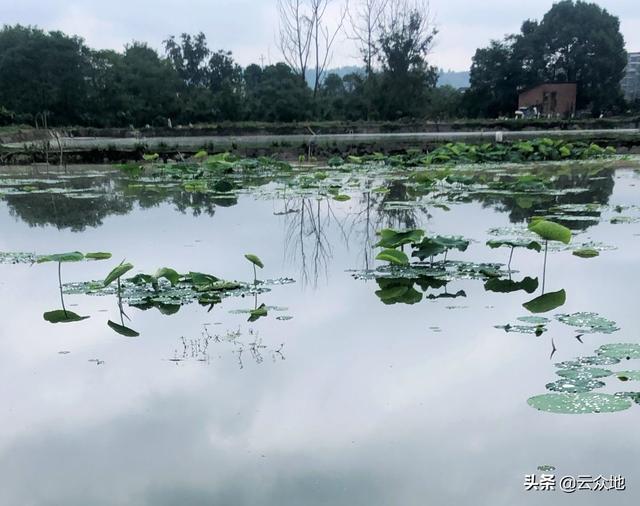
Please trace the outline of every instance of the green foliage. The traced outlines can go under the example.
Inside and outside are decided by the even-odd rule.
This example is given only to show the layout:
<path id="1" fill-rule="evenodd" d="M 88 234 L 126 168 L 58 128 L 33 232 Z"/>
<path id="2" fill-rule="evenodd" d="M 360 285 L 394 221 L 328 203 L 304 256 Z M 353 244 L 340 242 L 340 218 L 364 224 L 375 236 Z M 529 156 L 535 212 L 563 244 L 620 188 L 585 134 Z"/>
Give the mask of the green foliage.
<path id="1" fill-rule="evenodd" d="M 631 403 L 628 399 L 610 394 L 588 392 L 584 393 L 563 393 L 543 394 L 529 398 L 527 402 L 530 406 L 541 411 L 565 414 L 604 413 L 620 411 L 631 407 Z"/>
<path id="2" fill-rule="evenodd" d="M 168 280 L 173 287 L 178 283 L 180 279 L 180 275 L 173 269 L 164 267 L 157 270 L 153 277 L 153 281 L 154 281 L 156 285 L 158 280 L 163 278 Z"/>
<path id="3" fill-rule="evenodd" d="M 245 258 L 254 265 L 260 268 L 264 268 L 264 264 L 263 263 L 257 255 L 251 254 L 244 254 Z"/>
<path id="4" fill-rule="evenodd" d="M 91 252 L 84 255 L 86 259 L 93 260 L 104 260 L 112 258 L 112 254 L 108 252 Z"/>
<path id="5" fill-rule="evenodd" d="M 558 241 L 567 244 L 570 242 L 572 237 L 571 230 L 557 223 L 542 219 L 533 219 L 527 228 L 538 235 L 543 239 L 549 241 Z"/>
<path id="6" fill-rule="evenodd" d="M 121 277 L 126 273 L 133 268 L 133 265 L 129 263 L 124 263 L 124 261 L 112 270 L 106 277 L 103 282 L 103 286 L 105 287 L 109 285 Z"/>
<path id="7" fill-rule="evenodd" d="M 492 41 L 490 46 L 477 50 L 473 59 L 470 77 L 470 88 L 465 98 L 466 105 L 471 115 L 495 117 L 501 115 L 512 115 L 516 109 L 519 89 L 547 81 L 577 83 L 577 110 L 590 109 L 594 115 L 606 110 L 616 110 L 621 102 L 620 82 L 627 62 L 623 38 L 620 32 L 620 20 L 596 4 L 581 1 L 563 0 L 552 6 L 540 22 L 528 20 L 523 23 L 520 33 L 508 36 L 502 41 Z"/>
<path id="8" fill-rule="evenodd" d="M 75 252 L 45 255 L 37 258 L 37 263 L 54 262 L 78 262 L 84 260 L 85 256 L 80 252 L 75 251 Z"/>
<path id="9" fill-rule="evenodd" d="M 266 317 L 268 314 L 268 310 L 265 304 L 263 303 L 255 309 L 254 309 L 250 311 L 250 315 L 248 319 L 249 322 L 254 322 L 258 320 L 259 318 Z"/>
<path id="10" fill-rule="evenodd" d="M 419 258 L 420 260 L 424 260 L 446 252 L 451 249 L 456 249 L 460 251 L 466 251 L 470 241 L 460 237 L 434 236 L 436 237 L 426 237 L 420 242 L 414 245 L 414 249 L 412 256 Z"/>
<path id="11" fill-rule="evenodd" d="M 399 265 L 406 265 L 410 262 L 407 256 L 404 252 L 398 250 L 392 249 L 385 249 L 376 256 L 377 261 L 378 260 L 386 261 L 392 264 Z"/>
<path id="12" fill-rule="evenodd" d="M 376 247 L 389 248 L 395 248 L 405 244 L 418 243 L 424 235 L 424 231 L 419 229 L 414 229 L 403 231 L 397 231 L 390 229 L 384 229 L 377 232 L 381 239 L 375 245 Z"/>
<path id="13" fill-rule="evenodd" d="M 573 250 L 572 254 L 581 258 L 591 258 L 599 256 L 600 252 L 595 249 L 591 248 L 579 248 L 581 249 Z"/>

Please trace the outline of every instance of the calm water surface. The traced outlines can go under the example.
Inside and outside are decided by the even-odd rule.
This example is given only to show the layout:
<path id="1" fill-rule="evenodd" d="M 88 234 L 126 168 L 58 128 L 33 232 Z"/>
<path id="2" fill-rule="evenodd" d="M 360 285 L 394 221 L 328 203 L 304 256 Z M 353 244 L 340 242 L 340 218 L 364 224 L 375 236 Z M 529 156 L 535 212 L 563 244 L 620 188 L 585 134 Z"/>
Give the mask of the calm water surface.
<path id="1" fill-rule="evenodd" d="M 115 296 L 65 295 L 68 309 L 91 318 L 78 323 L 52 325 L 41 314 L 60 307 L 56 264 L 0 264 L 0 405 L 0 505 L 326 505 L 637 504 L 640 499 L 640 407 L 612 414 L 560 415 L 533 410 L 526 401 L 555 379 L 555 363 L 590 354 L 602 343 L 640 341 L 638 310 L 640 222 L 611 224 L 616 205 L 625 206 L 624 216 L 640 216 L 639 174 L 623 165 L 586 182 L 592 191 L 552 199 L 542 204 L 493 198 L 391 211 L 382 200 L 411 200 L 399 183 L 390 182 L 391 196 L 352 190 L 350 201 L 274 195 L 275 182 L 227 201 L 184 191 L 141 191 L 112 171 L 87 168 L 0 170 L 6 194 L 0 199 L 0 250 L 45 253 L 68 251 L 111 251 L 112 261 L 64 264 L 63 282 L 100 279 L 123 258 L 135 265 L 135 272 L 150 272 L 167 265 L 180 272 L 203 271 L 228 279 L 252 280 L 253 272 L 243 253 L 258 253 L 265 265 L 259 278 L 294 278 L 296 283 L 272 286 L 258 301 L 277 308 L 252 324 L 240 310 L 254 307 L 253 297 L 230 297 L 210 309 L 193 302 L 171 315 L 125 307 L 139 338 L 125 338 L 113 332 L 105 322 L 120 319 Z M 489 228 L 523 227 L 525 218 L 558 202 L 599 203 L 608 206 L 594 221 L 576 225 L 574 242 L 596 242 L 611 247 L 595 259 L 579 259 L 567 251 L 550 251 L 546 276 L 547 291 L 566 289 L 567 304 L 552 313 L 597 312 L 621 328 L 613 334 L 587 334 L 576 340 L 575 328 L 554 322 L 541 337 L 495 329 L 528 314 L 522 304 L 537 294 L 487 292 L 479 279 L 451 280 L 445 292 L 459 297 L 423 298 L 418 304 L 383 304 L 375 280 L 356 279 L 351 271 L 375 267 L 375 230 L 388 226 L 417 226 L 434 233 L 461 235 L 474 240 L 467 251 L 450 253 L 450 259 L 506 263 L 508 250 L 486 248 Z M 544 464 L 556 466 L 556 475 L 625 475 L 626 492 L 524 492 L 524 476 Z M 32 183 L 5 182 L 10 178 L 53 178 L 65 188 L 92 191 L 72 199 L 68 193 L 8 192 Z M 542 275 L 542 254 L 520 249 L 514 255 L 515 278 Z M 604 391 L 617 392 L 620 387 L 610 379 Z"/>

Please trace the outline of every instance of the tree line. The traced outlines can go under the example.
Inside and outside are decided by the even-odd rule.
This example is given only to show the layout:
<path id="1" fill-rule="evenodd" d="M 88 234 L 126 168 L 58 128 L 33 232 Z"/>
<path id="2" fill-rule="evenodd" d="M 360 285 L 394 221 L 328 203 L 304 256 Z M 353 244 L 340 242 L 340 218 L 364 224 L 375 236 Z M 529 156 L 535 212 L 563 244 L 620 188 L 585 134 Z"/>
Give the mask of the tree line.
<path id="1" fill-rule="evenodd" d="M 550 80 L 578 81 L 578 107 L 595 113 L 624 109 L 619 83 L 627 60 L 618 19 L 594 4 L 569 0 L 556 3 L 540 22 L 526 20 L 520 33 L 477 50 L 472 63 L 470 89 L 463 91 L 448 87 L 437 87 L 438 69 L 428 61 L 437 33 L 426 0 L 358 0 L 341 10 L 337 21 L 328 15 L 331 4 L 340 0 L 277 0 L 280 21 L 277 39 L 283 62 L 267 65 L 250 64 L 242 69 L 229 50 L 211 50 L 203 33 L 167 37 L 160 53 L 143 42 L 132 42 L 121 51 L 90 49 L 81 38 L 56 31 L 46 32 L 36 27 L 4 26 L 0 31 L 0 124 L 41 122 L 45 119 L 52 125 L 81 125 L 102 127 L 157 126 L 228 121 L 385 120 L 419 119 L 442 120 L 451 118 L 511 116 L 516 107 L 518 90 L 528 85 Z M 363 65 L 362 70 L 343 76 L 327 72 L 338 33 L 354 41 Z"/>

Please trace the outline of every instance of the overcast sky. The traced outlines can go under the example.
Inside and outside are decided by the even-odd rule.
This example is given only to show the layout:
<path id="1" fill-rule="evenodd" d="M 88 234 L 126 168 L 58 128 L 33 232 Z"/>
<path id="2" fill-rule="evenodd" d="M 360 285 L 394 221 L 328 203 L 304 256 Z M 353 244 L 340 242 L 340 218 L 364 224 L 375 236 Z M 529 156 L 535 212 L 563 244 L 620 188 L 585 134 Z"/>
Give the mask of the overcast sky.
<path id="1" fill-rule="evenodd" d="M 230 49 L 242 65 L 259 61 L 263 55 L 265 63 L 278 61 L 280 57 L 274 40 L 278 22 L 275 0 L 142 0 L 0 0 L 0 24 L 32 24 L 50 30 L 57 29 L 82 36 L 90 46 L 97 48 L 109 48 L 121 50 L 125 44 L 134 40 L 146 41 L 152 46 L 159 49 L 168 34 L 205 32 L 211 49 Z M 518 30 L 522 20 L 528 18 L 539 19 L 553 4 L 553 0 L 431 0 L 431 9 L 440 32 L 431 58 L 433 63 L 445 69 L 468 70 L 476 48 L 487 44 L 490 40 Z M 622 31 L 629 51 L 640 51 L 640 8 L 637 0 L 599 0 L 599 4 L 620 18 Z M 351 43 L 345 37 L 337 41 L 332 66 L 361 64 Z"/>

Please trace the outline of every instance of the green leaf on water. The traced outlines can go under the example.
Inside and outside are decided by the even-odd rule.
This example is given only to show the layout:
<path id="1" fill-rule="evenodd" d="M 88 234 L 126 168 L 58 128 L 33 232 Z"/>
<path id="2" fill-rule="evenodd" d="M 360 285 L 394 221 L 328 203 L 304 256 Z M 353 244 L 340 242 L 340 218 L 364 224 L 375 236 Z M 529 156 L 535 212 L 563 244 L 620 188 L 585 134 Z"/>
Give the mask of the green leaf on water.
<path id="1" fill-rule="evenodd" d="M 260 268 L 263 268 L 264 266 L 263 262 L 261 261 L 259 257 L 253 254 L 244 254 L 245 258 L 253 264 Z"/>
<path id="2" fill-rule="evenodd" d="M 168 280 L 173 287 L 178 283 L 180 278 L 180 274 L 173 269 L 164 267 L 159 269 L 158 269 L 153 277 L 156 281 L 163 278 Z"/>
<path id="3" fill-rule="evenodd" d="M 601 387 L 605 386 L 605 382 L 590 378 L 577 378 L 573 379 L 563 378 L 554 382 L 546 384 L 545 386 L 548 390 L 556 392 L 577 393 L 588 392 Z"/>
<path id="4" fill-rule="evenodd" d="M 424 234 L 424 231 L 419 229 L 413 229 L 402 231 L 398 231 L 390 229 L 383 229 L 377 233 L 381 238 L 375 246 L 385 248 L 396 248 L 402 245 L 412 243 L 418 243 L 422 238 Z"/>
<path id="5" fill-rule="evenodd" d="M 547 293 L 535 298 L 530 301 L 523 304 L 523 307 L 532 313 L 544 313 L 557 308 L 565 304 L 566 300 L 566 293 L 564 289 L 559 291 Z"/>
<path id="6" fill-rule="evenodd" d="M 185 277 L 196 287 L 205 287 L 213 284 L 221 280 L 215 276 L 203 273 L 197 272 L 191 272 Z"/>
<path id="7" fill-rule="evenodd" d="M 73 252 L 54 254 L 46 255 L 38 257 L 37 263 L 52 262 L 76 262 L 84 260 L 84 255 L 80 252 L 77 251 Z"/>
<path id="8" fill-rule="evenodd" d="M 104 260 L 112 258 L 112 254 L 108 252 L 91 252 L 85 254 L 85 258 L 87 259 L 94 260 Z"/>
<path id="9" fill-rule="evenodd" d="M 158 159 L 160 154 L 156 153 L 149 154 L 146 153 L 142 156 L 145 161 L 154 161 Z"/>
<path id="10" fill-rule="evenodd" d="M 107 286 L 133 268 L 132 264 L 123 262 L 111 271 L 107 276 L 103 282 L 103 286 Z"/>
<path id="11" fill-rule="evenodd" d="M 571 379 L 593 379 L 598 378 L 607 377 L 613 374 L 610 370 L 594 367 L 581 367 L 577 368 L 571 368 L 558 370 L 556 374 L 564 378 Z"/>
<path id="12" fill-rule="evenodd" d="M 410 262 L 407 256 L 404 252 L 398 250 L 392 249 L 385 249 L 379 253 L 375 259 L 389 262 L 393 264 L 400 265 L 406 265 Z"/>
<path id="13" fill-rule="evenodd" d="M 636 403 L 636 404 L 640 404 L 640 392 L 616 392 L 615 396 L 628 399 Z"/>
<path id="14" fill-rule="evenodd" d="M 338 194 L 333 197 L 333 201 L 334 200 L 341 202 L 350 200 L 351 198 L 350 196 L 343 194 Z"/>
<path id="15" fill-rule="evenodd" d="M 547 318 L 538 316 L 523 316 L 516 318 L 520 321 L 531 324 L 536 325 L 543 325 L 551 321 Z"/>
<path id="16" fill-rule="evenodd" d="M 579 312 L 571 314 L 559 314 L 554 317 L 559 321 L 570 326 L 579 327 L 581 333 L 600 333 L 609 334 L 619 330 L 615 322 L 607 319 L 595 313 L 589 312 Z"/>
<path id="17" fill-rule="evenodd" d="M 599 256 L 599 252 L 595 249 L 591 248 L 579 248 L 581 249 L 574 250 L 572 254 L 575 256 L 582 258 L 591 258 Z"/>
<path id="18" fill-rule="evenodd" d="M 542 219 L 535 219 L 530 223 L 528 228 L 545 240 L 555 241 L 559 241 L 567 245 L 571 240 L 572 235 L 571 230 L 564 226 L 554 222 Z"/>
<path id="19" fill-rule="evenodd" d="M 602 393 L 585 392 L 583 393 L 557 393 L 537 395 L 528 399 L 527 402 L 530 406 L 538 410 L 552 413 L 567 414 L 604 413 L 621 411 L 631 407 L 631 401 L 623 397 Z"/>
<path id="20" fill-rule="evenodd" d="M 109 320 L 107 323 L 110 328 L 119 334 L 128 337 L 138 337 L 140 334 L 134 330 L 125 326 L 121 325 Z"/>
<path id="21" fill-rule="evenodd" d="M 595 352 L 597 355 L 615 358 L 622 360 L 625 359 L 636 359 L 640 358 L 640 344 L 634 343 L 613 343 L 600 346 Z"/>
<path id="22" fill-rule="evenodd" d="M 50 323 L 65 323 L 76 322 L 84 320 L 89 318 L 89 316 L 81 316 L 73 312 L 66 310 L 56 310 L 43 313 L 43 318 Z"/>

